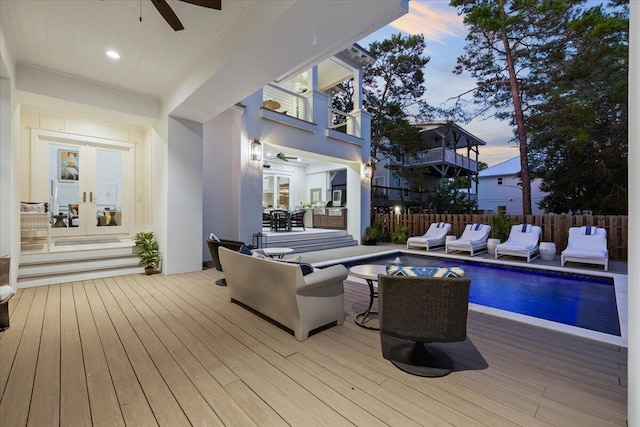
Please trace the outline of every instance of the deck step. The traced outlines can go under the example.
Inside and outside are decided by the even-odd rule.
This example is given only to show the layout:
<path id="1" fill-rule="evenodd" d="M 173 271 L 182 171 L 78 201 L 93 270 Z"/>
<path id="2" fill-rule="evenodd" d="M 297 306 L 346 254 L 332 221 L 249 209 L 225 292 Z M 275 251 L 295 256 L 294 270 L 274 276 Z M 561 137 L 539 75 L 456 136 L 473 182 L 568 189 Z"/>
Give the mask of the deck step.
<path id="1" fill-rule="evenodd" d="M 354 246 L 358 244 L 356 240 L 344 230 L 329 231 L 297 233 L 293 232 L 277 233 L 270 233 L 263 235 L 261 247 L 288 247 L 294 249 L 294 253 L 298 253 L 305 252 Z"/>
<path id="2" fill-rule="evenodd" d="M 74 281 L 85 280 L 129 274 L 142 273 L 144 269 L 139 266 L 139 258 L 133 246 L 125 246 L 121 247 L 101 248 L 30 253 L 22 253 L 18 273 L 17 284 L 21 288 L 62 283 Z"/>

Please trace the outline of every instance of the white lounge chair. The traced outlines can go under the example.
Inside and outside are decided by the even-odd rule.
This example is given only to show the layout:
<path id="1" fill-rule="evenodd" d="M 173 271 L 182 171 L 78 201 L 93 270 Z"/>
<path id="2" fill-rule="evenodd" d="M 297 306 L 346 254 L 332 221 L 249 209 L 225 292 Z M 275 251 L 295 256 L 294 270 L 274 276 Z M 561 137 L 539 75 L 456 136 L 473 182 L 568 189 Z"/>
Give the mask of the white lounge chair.
<path id="1" fill-rule="evenodd" d="M 608 257 L 606 229 L 598 227 L 571 227 L 569 230 L 568 244 L 566 249 L 561 254 L 561 265 L 564 266 L 567 261 L 584 263 L 601 264 L 604 266 L 604 271 L 608 271 Z"/>
<path id="2" fill-rule="evenodd" d="M 487 241 L 491 228 L 491 226 L 484 224 L 468 224 L 465 228 L 462 235 L 458 239 L 445 242 L 445 253 L 456 250 L 459 251 L 469 251 L 471 256 L 473 256 L 479 253 L 487 250 Z"/>
<path id="3" fill-rule="evenodd" d="M 539 242 L 541 231 L 541 227 L 528 224 L 521 224 L 512 226 L 509 236 L 506 242 L 497 245 L 495 251 L 495 259 L 502 255 L 508 255 L 521 257 L 525 257 L 529 262 L 539 256 Z"/>
<path id="4" fill-rule="evenodd" d="M 407 241 L 407 250 L 411 247 L 424 247 L 427 251 L 435 247 L 444 245 L 447 235 L 451 229 L 451 224 L 443 222 L 431 223 L 426 233 L 421 236 L 410 237 Z"/>

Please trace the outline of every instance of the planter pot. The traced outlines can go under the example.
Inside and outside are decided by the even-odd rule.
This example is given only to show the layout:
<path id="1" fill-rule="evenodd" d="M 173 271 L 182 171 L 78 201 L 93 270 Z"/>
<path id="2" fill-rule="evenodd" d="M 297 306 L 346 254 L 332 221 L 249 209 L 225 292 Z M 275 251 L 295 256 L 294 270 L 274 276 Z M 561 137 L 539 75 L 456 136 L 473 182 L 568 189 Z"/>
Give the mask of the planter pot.
<path id="1" fill-rule="evenodd" d="M 144 272 L 145 270 L 145 274 L 149 275 L 154 274 L 155 270 L 155 268 L 153 267 L 145 267 Z"/>
<path id="2" fill-rule="evenodd" d="M 501 243 L 500 239 L 494 238 L 489 238 L 487 241 L 487 249 L 490 255 L 496 256 L 495 255 L 495 250 L 497 245 Z"/>

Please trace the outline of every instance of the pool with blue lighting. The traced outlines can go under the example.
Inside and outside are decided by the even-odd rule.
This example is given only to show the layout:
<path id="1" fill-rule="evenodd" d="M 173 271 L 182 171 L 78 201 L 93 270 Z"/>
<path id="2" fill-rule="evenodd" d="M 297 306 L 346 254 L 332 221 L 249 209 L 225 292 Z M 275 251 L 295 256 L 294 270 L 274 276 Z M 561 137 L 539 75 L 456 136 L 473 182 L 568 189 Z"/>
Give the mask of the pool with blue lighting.
<path id="1" fill-rule="evenodd" d="M 438 266 L 445 267 L 462 266 L 465 270 L 465 276 L 471 279 L 470 302 L 480 305 L 548 320 L 613 335 L 621 336 L 620 323 L 617 309 L 614 283 L 612 278 L 573 274 L 476 262 L 445 259 L 422 256 L 403 255 L 378 257 L 344 263 L 346 267 L 361 264 L 416 266 Z"/>

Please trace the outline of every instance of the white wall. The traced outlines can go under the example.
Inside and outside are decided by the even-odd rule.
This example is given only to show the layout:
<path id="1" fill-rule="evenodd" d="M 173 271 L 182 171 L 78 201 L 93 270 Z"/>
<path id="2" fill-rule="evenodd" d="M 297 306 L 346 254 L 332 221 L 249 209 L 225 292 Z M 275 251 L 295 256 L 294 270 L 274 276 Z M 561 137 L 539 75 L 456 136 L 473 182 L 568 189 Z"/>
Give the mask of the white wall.
<path id="1" fill-rule="evenodd" d="M 17 77 L 16 88 L 19 90 L 84 104 L 89 108 L 89 106 L 149 118 L 156 120 L 160 118 L 160 99 L 100 84 L 95 83 L 68 75 L 57 73 L 40 68 L 22 64 L 17 67 Z"/>
<path id="2" fill-rule="evenodd" d="M 13 171 L 11 135 L 12 127 L 11 80 L 6 78 L 0 78 L 0 195 L 0 211 L 3 213 L 0 216 L 0 256 L 12 254 L 11 248 L 12 234 L 11 223 L 12 213 L 16 210 L 11 208 L 12 192 L 12 181 Z"/>
<path id="3" fill-rule="evenodd" d="M 522 201 L 522 191 L 520 186 L 518 186 L 519 178 L 515 176 L 502 176 L 502 185 L 498 185 L 498 176 L 491 176 L 489 177 L 480 177 L 478 187 L 478 208 L 482 210 L 497 212 L 499 206 L 506 206 L 507 213 L 512 214 L 522 214 L 523 210 Z M 538 203 L 547 194 L 539 190 L 540 179 L 536 179 L 531 182 L 532 202 L 532 214 L 537 215 L 544 214 L 544 211 L 538 207 Z"/>
<path id="4" fill-rule="evenodd" d="M 307 173 L 305 177 L 305 192 L 304 203 L 314 203 L 310 199 L 311 194 L 310 193 L 311 189 L 321 188 L 321 202 L 327 202 L 327 186 L 326 171 L 321 171 L 323 172 Z"/>
<path id="5" fill-rule="evenodd" d="M 20 247 L 19 220 L 19 182 L 15 168 L 19 163 L 19 131 L 20 112 L 12 80 L 8 78 L 0 78 L 0 256 L 11 256 L 9 283 L 15 287 L 19 262 Z"/>
<path id="6" fill-rule="evenodd" d="M 212 260 L 204 240 L 212 232 L 222 239 L 239 240 L 239 231 L 233 228 L 235 223 L 231 209 L 235 202 L 232 192 L 234 178 L 233 173 L 234 167 L 229 160 L 231 157 L 232 145 L 241 138 L 236 125 L 238 112 L 232 110 L 228 110 L 212 120 L 205 123 L 203 127 L 203 228 L 203 233 L 201 237 L 203 244 L 203 261 Z"/>
<path id="7" fill-rule="evenodd" d="M 163 269 L 166 274 L 172 274 L 185 272 L 198 271 L 202 269 L 202 217 L 203 213 L 202 202 L 202 174 L 203 130 L 201 124 L 182 119 L 168 118 L 167 156 L 167 214 L 166 245 L 163 264 Z"/>
<path id="8" fill-rule="evenodd" d="M 629 194 L 636 194 L 640 185 L 640 169 L 636 166 L 640 164 L 640 150 L 637 143 L 640 138 L 640 60 L 638 54 L 640 50 L 640 2 L 630 1 L 630 38 L 629 51 L 630 55 L 629 88 L 629 141 L 637 142 L 628 144 L 629 158 Z M 628 342 L 629 346 L 628 359 L 628 426 L 634 426 L 640 425 L 640 406 L 636 403 L 640 401 L 640 309 L 640 263 L 630 261 L 628 275 L 628 319 L 629 333 Z M 632 196 L 629 201 L 629 246 L 628 259 L 632 261 L 637 260 L 640 253 L 640 198 Z"/>

